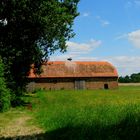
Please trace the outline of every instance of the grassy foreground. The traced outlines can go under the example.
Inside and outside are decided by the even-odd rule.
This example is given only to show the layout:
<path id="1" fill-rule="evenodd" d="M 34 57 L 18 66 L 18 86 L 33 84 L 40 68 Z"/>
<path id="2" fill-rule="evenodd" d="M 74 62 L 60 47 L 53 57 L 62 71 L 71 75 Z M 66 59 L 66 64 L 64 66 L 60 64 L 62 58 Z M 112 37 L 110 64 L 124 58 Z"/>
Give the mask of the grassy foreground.
<path id="1" fill-rule="evenodd" d="M 25 140 L 33 139 L 42 140 L 139 140 L 140 138 L 140 87 L 136 86 L 130 87 L 121 87 L 116 90 L 95 90 L 67 91 L 63 90 L 59 91 L 39 91 L 33 95 L 29 97 L 23 97 L 27 100 L 32 102 L 32 106 L 23 107 L 18 109 L 14 109 L 8 112 L 0 114 L 0 134 L 2 135 L 9 130 L 9 131 L 14 130 L 14 134 L 9 132 L 9 138 L 5 138 L 7 140 L 12 136 L 13 139 L 18 139 L 22 140 L 22 138 Z M 10 128 L 8 124 L 11 124 Z M 18 132 L 17 137 L 15 136 Z"/>
<path id="2" fill-rule="evenodd" d="M 109 140 L 140 139 L 140 87 L 121 87 L 117 90 L 107 90 L 69 91 L 41 91 L 36 94 L 34 100 L 34 110 L 36 110 L 34 114 L 38 124 L 44 128 L 46 132 L 45 136 L 49 140 L 56 140 L 54 139 L 63 140 L 99 140 L 103 139 Z"/>

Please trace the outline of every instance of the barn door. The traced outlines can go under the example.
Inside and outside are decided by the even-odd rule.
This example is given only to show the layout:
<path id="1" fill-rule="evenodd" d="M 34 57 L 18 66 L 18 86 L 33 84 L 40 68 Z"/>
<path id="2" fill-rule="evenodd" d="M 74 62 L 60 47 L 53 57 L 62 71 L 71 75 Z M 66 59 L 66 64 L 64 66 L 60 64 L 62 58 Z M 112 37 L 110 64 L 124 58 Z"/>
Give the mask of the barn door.
<path id="1" fill-rule="evenodd" d="M 75 83 L 75 89 L 85 89 L 85 81 L 83 80 L 76 80 Z"/>

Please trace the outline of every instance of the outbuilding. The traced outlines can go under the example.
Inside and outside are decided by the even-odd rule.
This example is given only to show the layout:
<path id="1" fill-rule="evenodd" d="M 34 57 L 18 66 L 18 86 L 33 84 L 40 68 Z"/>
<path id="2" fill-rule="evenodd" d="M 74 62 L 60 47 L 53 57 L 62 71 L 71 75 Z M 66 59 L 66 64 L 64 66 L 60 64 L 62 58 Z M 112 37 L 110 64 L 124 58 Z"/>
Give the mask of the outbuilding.
<path id="1" fill-rule="evenodd" d="M 31 68 L 30 73 L 28 77 L 29 82 L 28 87 L 30 89 L 40 88 L 42 89 L 53 90 L 72 89 L 113 89 L 118 88 L 118 74 L 116 69 L 113 65 L 108 62 L 101 62 L 89 61 L 91 62 L 83 61 L 53 61 L 49 62 L 47 62 L 43 63 L 41 68 L 43 72 L 39 75 L 38 75 L 34 73 L 34 67 Z"/>

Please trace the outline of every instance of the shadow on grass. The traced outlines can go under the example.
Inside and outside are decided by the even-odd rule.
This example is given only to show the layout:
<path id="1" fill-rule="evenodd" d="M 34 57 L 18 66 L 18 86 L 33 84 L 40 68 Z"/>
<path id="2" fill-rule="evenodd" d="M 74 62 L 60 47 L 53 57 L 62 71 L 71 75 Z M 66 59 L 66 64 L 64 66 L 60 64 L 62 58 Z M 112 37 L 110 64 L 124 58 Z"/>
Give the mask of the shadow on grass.
<path id="1" fill-rule="evenodd" d="M 127 117 L 118 123 L 118 124 L 106 126 L 102 126 L 100 123 L 96 122 L 96 124 L 89 126 L 84 125 L 74 126 L 70 125 L 63 128 L 58 129 L 53 131 L 44 133 L 45 134 L 40 134 L 28 136 L 21 136 L 9 138 L 0 138 L 0 140 L 139 140 L 140 138 L 140 118 L 138 118 L 133 115 L 130 114 L 126 116 Z"/>
<path id="2" fill-rule="evenodd" d="M 15 107 L 24 106 L 22 107 L 27 107 L 28 109 L 28 107 L 32 108 L 32 102 L 30 100 L 34 98 L 36 98 L 28 94 L 23 94 L 22 96 L 14 98 L 15 99 L 11 101 L 11 104 L 13 108 Z"/>

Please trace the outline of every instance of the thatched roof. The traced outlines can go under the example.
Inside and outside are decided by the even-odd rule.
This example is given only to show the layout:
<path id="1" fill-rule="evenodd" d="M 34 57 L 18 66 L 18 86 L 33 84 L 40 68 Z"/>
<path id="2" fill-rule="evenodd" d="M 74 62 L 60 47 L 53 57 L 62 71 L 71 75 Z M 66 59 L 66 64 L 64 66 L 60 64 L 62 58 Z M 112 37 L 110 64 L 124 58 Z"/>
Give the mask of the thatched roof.
<path id="1" fill-rule="evenodd" d="M 77 62 L 71 61 L 50 61 L 52 62 L 47 62 L 42 64 L 42 70 L 43 72 L 39 75 L 35 75 L 34 73 L 34 69 L 33 66 L 30 72 L 29 77 L 30 78 L 55 78 L 72 77 L 118 77 L 117 71 L 114 66 L 107 62 L 86 62 L 75 61 Z"/>

